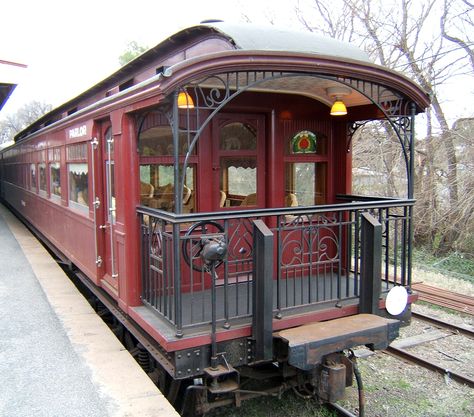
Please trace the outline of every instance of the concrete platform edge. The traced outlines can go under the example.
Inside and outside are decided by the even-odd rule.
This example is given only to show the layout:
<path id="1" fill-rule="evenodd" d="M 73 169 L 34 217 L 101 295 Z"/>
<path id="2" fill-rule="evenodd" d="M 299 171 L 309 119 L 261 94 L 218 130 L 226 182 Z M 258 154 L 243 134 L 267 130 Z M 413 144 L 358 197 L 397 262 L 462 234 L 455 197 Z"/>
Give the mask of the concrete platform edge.
<path id="1" fill-rule="evenodd" d="M 147 417 L 175 417 L 179 415 L 160 392 L 128 352 L 117 339 L 106 325 L 95 313 L 91 307 L 45 249 L 17 218 L 0 204 L 0 213 L 23 251 L 30 265 L 50 304 L 63 326 L 77 354 L 82 357 L 92 373 L 94 382 L 104 394 L 112 398 L 117 407 L 113 414 L 114 417 L 132 417 L 136 416 Z"/>

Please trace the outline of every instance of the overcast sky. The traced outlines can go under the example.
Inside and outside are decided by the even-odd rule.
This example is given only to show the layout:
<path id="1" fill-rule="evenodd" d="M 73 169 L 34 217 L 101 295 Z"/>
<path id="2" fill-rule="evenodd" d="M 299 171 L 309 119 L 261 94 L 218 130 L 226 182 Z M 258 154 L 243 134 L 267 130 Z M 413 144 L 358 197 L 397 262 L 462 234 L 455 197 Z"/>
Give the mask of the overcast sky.
<path id="1" fill-rule="evenodd" d="M 119 68 L 118 58 L 125 50 L 129 42 L 135 41 L 144 46 L 153 47 L 165 38 L 185 27 L 194 25 L 205 19 L 220 19 L 230 22 L 246 21 L 245 15 L 254 23 L 267 23 L 272 20 L 280 27 L 302 29 L 294 11 L 297 0 L 83 0 L 76 1 L 58 0 L 4 0 L 0 9 L 2 16 L 0 28 L 0 59 L 18 62 L 28 65 L 27 69 L 19 71 L 22 76 L 19 84 L 0 114 L 0 118 L 15 111 L 24 104 L 34 100 L 42 101 L 57 106 L 78 95 Z M 470 86 L 468 94 L 464 94 L 464 100 L 456 106 L 451 105 L 451 121 L 458 117 L 473 117 L 474 95 Z M 452 97 L 442 96 L 452 103 L 458 99 L 458 88 L 447 86 L 453 92 Z"/>
<path id="2" fill-rule="evenodd" d="M 230 22 L 245 21 L 244 14 L 251 16 L 253 22 L 269 22 L 277 9 L 280 16 L 286 15 L 285 21 L 297 27 L 293 6 L 282 0 L 184 0 L 82 0 L 78 1 L 56 0 L 7 0 L 1 5 L 2 22 L 0 26 L 0 59 L 27 64 L 28 69 L 20 71 L 20 83 L 2 111 L 2 115 L 16 111 L 20 106 L 32 100 L 38 100 L 57 106 L 81 93 L 119 68 L 118 58 L 125 50 L 129 41 L 136 41 L 141 45 L 151 47 L 183 28 L 194 25 L 205 19 L 220 19 Z"/>

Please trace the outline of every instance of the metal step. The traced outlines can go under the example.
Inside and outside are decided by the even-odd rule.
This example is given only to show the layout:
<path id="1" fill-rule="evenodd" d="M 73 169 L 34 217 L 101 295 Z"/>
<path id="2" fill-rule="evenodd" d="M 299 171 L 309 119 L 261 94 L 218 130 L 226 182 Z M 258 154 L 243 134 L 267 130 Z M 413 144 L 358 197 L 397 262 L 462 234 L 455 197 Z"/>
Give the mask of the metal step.
<path id="1" fill-rule="evenodd" d="M 398 320 L 384 318 L 373 314 L 360 314 L 352 316 L 345 317 L 324 322 L 316 322 L 276 332 L 272 335 L 287 345 L 288 363 L 298 369 L 309 370 L 320 364 L 325 356 L 331 353 L 338 352 L 357 346 L 365 345 L 373 349 L 384 349 L 397 337 L 400 325 Z"/>

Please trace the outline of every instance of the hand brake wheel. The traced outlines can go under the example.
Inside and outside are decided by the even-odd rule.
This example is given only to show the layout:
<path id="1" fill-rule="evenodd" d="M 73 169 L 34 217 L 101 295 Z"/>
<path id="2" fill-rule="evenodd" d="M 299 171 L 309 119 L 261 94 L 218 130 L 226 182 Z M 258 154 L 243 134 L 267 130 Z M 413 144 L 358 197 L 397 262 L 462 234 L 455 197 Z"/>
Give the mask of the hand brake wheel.
<path id="1" fill-rule="evenodd" d="M 187 231 L 182 242 L 182 248 L 183 256 L 187 264 L 194 270 L 198 272 L 211 272 L 211 267 L 214 266 L 214 269 L 223 263 L 227 252 L 227 247 L 223 233 L 224 229 L 222 225 L 214 221 L 200 221 L 191 226 Z"/>

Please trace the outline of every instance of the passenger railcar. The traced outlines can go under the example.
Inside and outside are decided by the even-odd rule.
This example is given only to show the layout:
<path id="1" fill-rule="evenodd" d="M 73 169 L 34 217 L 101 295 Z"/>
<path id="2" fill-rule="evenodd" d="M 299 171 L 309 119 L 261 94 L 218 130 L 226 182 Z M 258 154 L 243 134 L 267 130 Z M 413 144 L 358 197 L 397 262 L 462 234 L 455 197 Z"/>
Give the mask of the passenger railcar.
<path id="1" fill-rule="evenodd" d="M 50 112 L 17 135 L 15 145 L 1 152 L 1 198 L 77 269 L 96 295 L 110 303 L 126 328 L 126 344 L 132 349 L 134 337 L 146 342 L 150 356 L 147 369 L 171 401 L 194 402 L 198 413 L 220 404 L 235 403 L 264 391 L 241 385 L 246 380 L 271 379 L 270 393 L 292 388 L 330 402 L 340 398 L 352 379 L 352 362 L 341 352 L 360 344 L 382 349 L 397 335 L 400 321 L 409 318 L 411 271 L 414 135 L 414 116 L 429 105 L 428 96 L 409 79 L 371 62 L 363 52 L 352 46 L 310 34 L 219 22 L 208 22 L 184 30 L 163 41 L 87 91 Z M 406 162 L 407 195 L 401 199 L 351 195 L 352 172 L 351 163 L 352 138 L 359 127 L 374 121 L 382 123 L 385 131 L 399 142 Z M 407 289 L 408 303 L 386 311 L 386 295 L 393 286 Z"/>

